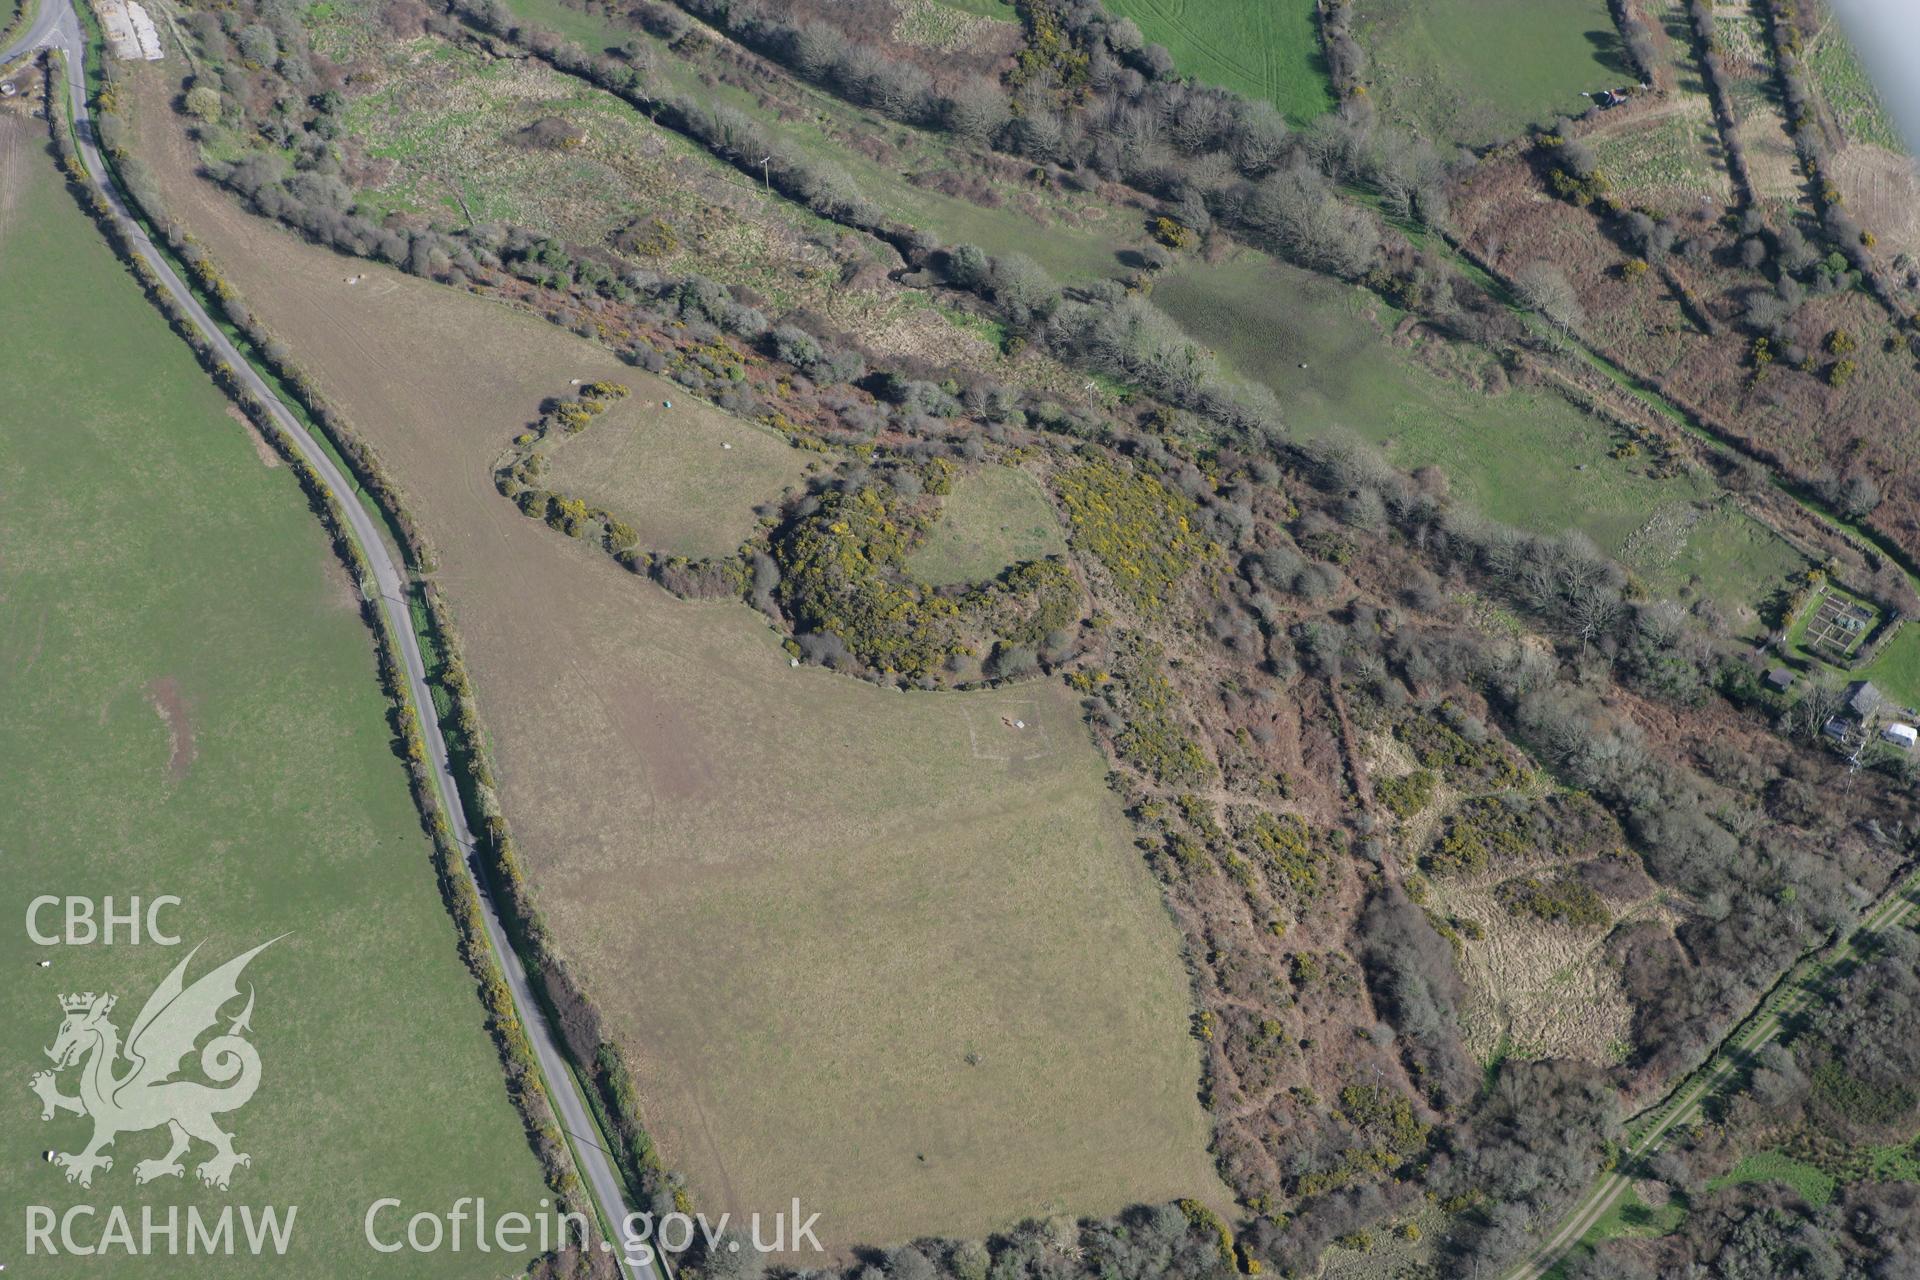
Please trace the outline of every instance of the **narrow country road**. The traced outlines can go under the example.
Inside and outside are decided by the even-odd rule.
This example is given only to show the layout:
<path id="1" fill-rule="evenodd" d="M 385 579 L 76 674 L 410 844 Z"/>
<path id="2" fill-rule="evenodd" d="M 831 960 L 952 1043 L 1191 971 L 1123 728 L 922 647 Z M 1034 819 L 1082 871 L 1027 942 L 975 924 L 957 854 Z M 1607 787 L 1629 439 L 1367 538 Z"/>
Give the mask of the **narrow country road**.
<path id="1" fill-rule="evenodd" d="M 1914 895 L 1920 891 L 1920 874 L 1900 880 L 1826 952 L 1802 962 L 1720 1047 L 1660 1104 L 1644 1113 L 1636 1123 L 1645 1126 L 1635 1133 L 1632 1123 L 1615 1169 L 1601 1176 L 1534 1251 L 1502 1275 L 1502 1280 L 1538 1280 L 1551 1271 L 1617 1203 L 1632 1183 L 1632 1166 L 1652 1156 L 1671 1133 L 1697 1120 L 1707 1099 L 1752 1056 L 1778 1036 L 1788 1018 L 1816 997 L 1818 987 L 1837 962 L 1852 952 L 1861 936 L 1900 926 L 1918 912 Z"/>
<path id="2" fill-rule="evenodd" d="M 99 192 L 130 244 L 145 257 L 163 287 L 246 388 L 265 405 L 280 428 L 331 491 L 374 575 L 382 609 L 402 653 L 409 695 L 422 728 L 443 811 L 462 854 L 462 866 L 480 897 L 488 940 L 508 984 L 518 1017 L 527 1033 L 585 1185 L 617 1236 L 633 1212 L 607 1152 L 601 1147 L 590 1113 L 473 863 L 474 843 L 426 682 L 423 661 L 405 593 L 404 580 L 372 517 L 355 498 L 356 487 L 259 375 L 206 312 L 131 215 L 96 146 L 85 97 L 85 41 L 73 0 L 44 0 L 32 28 L 0 57 L 0 66 L 43 44 L 65 58 L 75 141 L 90 184 Z M 664 1261 L 645 1263 L 622 1257 L 622 1272 L 633 1280 L 673 1280 Z M 610 1242 L 618 1253 L 622 1241 Z"/>
<path id="3" fill-rule="evenodd" d="M 43 0 L 33 22 L 25 32 L 10 46 L 0 53 L 0 67 L 6 66 L 22 55 L 43 45 L 66 48 L 65 38 L 70 33 L 76 37 L 72 47 L 77 47 L 77 19 L 67 5 L 56 0 Z M 70 22 L 74 30 L 68 32 L 62 25 L 63 20 Z M 54 38 L 57 27 L 61 33 L 58 39 Z"/>

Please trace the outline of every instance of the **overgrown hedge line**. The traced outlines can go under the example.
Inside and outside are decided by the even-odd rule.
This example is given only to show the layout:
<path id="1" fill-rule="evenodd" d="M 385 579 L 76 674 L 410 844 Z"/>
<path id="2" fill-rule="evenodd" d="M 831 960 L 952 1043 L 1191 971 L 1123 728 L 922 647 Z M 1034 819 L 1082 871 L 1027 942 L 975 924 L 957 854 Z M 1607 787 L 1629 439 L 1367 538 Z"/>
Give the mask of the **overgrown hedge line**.
<path id="1" fill-rule="evenodd" d="M 1651 30 L 1633 9 L 1632 0 L 1609 0 L 1609 8 L 1631 63 L 1643 83 L 1652 84 L 1655 80 L 1656 53 Z"/>
<path id="2" fill-rule="evenodd" d="M 1742 206 L 1753 206 L 1757 197 L 1732 105 L 1723 62 L 1715 46 L 1716 24 L 1712 4 L 1705 0 L 1689 0 L 1687 11 L 1696 46 L 1696 55 L 1709 91 L 1709 99 L 1721 137 L 1729 172 Z"/>
<path id="3" fill-rule="evenodd" d="M 910 256 L 921 248 L 918 231 L 884 217 L 877 207 L 860 195 L 851 178 L 831 166 L 810 160 L 772 138 L 742 114 L 727 108 L 710 108 L 698 100 L 658 88 L 634 64 L 592 55 L 573 43 L 524 24 L 499 0 L 445 0 L 447 10 L 485 32 L 622 99 L 657 123 L 695 139 L 747 176 L 764 182 L 821 217 L 873 234 Z"/>
<path id="4" fill-rule="evenodd" d="M 1791 0 L 1757 0 L 1772 51 L 1775 75 L 1787 110 L 1786 119 L 1805 173 L 1815 190 L 1816 207 L 1828 237 L 1861 274 L 1875 296 L 1901 327 L 1909 327 L 1913 319 L 1903 308 L 1892 282 L 1881 272 L 1870 250 L 1875 239 L 1846 209 L 1831 161 L 1832 156 L 1817 118 L 1814 88 L 1808 84 L 1801 62 L 1805 37 L 1798 24 L 1798 14 Z"/>
<path id="5" fill-rule="evenodd" d="M 1120 28 L 1097 6 L 1083 4 L 1057 14 L 1044 6 L 1024 12 L 1029 25 L 1044 21 L 1060 40 L 1093 49 L 1121 64 L 1144 67 L 1140 109 L 1212 119 L 1214 125 L 1197 130 L 1191 147 L 1234 156 L 1240 181 L 1204 193 L 1186 178 L 1178 163 L 1147 170 L 1124 166 L 1110 176 L 1101 157 L 1070 152 L 1065 141 L 1035 137 L 1031 117 L 995 112 L 996 125 L 983 131 L 959 128 L 950 117 L 958 102 L 930 90 L 877 104 L 856 93 L 858 103 L 913 123 L 947 129 L 966 142 L 985 145 L 1032 163 L 1094 169 L 1172 207 L 1172 220 L 1187 230 L 1205 230 L 1217 220 L 1251 244 L 1313 269 L 1357 281 L 1451 330 L 1458 310 L 1432 305 L 1459 282 L 1436 280 L 1402 237 L 1392 237 L 1367 204 L 1343 197 L 1319 169 L 1300 164 L 1302 145 L 1269 108 L 1216 89 L 1187 89 L 1148 51 L 1113 46 Z M 620 97 L 752 177 L 762 177 L 761 156 L 770 156 L 771 186 L 820 216 L 886 240 L 911 264 L 922 265 L 940 242 L 928 232 L 883 219 L 840 171 L 774 144 L 752 119 L 728 108 L 712 109 L 654 90 L 643 60 L 596 56 L 554 34 L 519 22 L 498 0 L 444 0 L 450 12 L 495 38 Z M 682 6 L 727 38 L 802 79 L 843 94 L 852 92 L 825 70 L 808 71 L 800 51 L 806 31 L 751 7 L 682 0 Z M 1274 407 L 1223 394 L 1215 387 L 1157 386 L 1141 377 L 1154 363 L 1138 368 L 1103 367 L 1241 433 L 1277 427 Z M 992 277 L 947 281 L 992 302 L 1023 334 L 1048 317 L 1060 290 L 1020 254 L 1000 264 L 1016 263 L 1024 293 L 1045 294 L 1048 306 L 1000 298 Z M 1430 156 L 1390 183 L 1424 217 L 1438 201 L 1439 159 Z M 1181 108 L 1172 95 L 1184 93 L 1195 99 Z M 1073 148 L 1092 146 L 1076 132 Z M 1063 351 L 1068 362 L 1085 352 Z"/>
<path id="6" fill-rule="evenodd" d="M 1584 336 L 1580 341 L 1593 352 L 1627 374 L 1649 394 L 1657 396 L 1683 416 L 1685 421 L 1733 457 L 1760 464 L 1779 480 L 1783 488 L 1798 502 L 1811 504 L 1824 513 L 1829 506 L 1806 479 L 1799 477 L 1780 453 L 1746 434 L 1727 421 L 1684 396 L 1662 374 L 1633 375 L 1631 362 L 1601 343 Z M 1920 561 L 1910 556 L 1885 533 L 1864 518 L 1849 524 L 1836 519 L 1828 528 L 1867 559 L 1870 566 L 1885 560 L 1906 574 L 1920 576 Z M 1515 283 L 1499 264 L 1464 239 L 1447 232 L 1445 238 L 1454 251 L 1509 290 L 1517 293 Z"/>
<path id="7" fill-rule="evenodd" d="M 1319 20 L 1322 49 L 1328 65 L 1329 80 L 1337 96 L 1343 100 L 1366 96 L 1365 74 L 1367 65 L 1365 52 L 1353 35 L 1354 0 L 1320 0 L 1316 7 Z"/>

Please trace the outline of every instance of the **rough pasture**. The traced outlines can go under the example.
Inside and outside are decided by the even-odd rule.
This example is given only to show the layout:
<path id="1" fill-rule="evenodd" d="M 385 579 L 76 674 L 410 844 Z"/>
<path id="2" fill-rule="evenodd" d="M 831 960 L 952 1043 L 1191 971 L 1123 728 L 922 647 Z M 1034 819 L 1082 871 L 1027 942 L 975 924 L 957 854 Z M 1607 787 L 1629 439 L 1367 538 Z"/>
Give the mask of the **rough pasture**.
<path id="1" fill-rule="evenodd" d="M 543 909 L 638 1065 L 647 1121 L 704 1204 L 737 1212 L 804 1200 L 832 1244 L 990 1231 L 1037 1210 L 1092 1213 L 1185 1194 L 1224 1200 L 1208 1156 L 1187 987 L 1173 929 L 1104 786 L 1103 768 L 1064 689 L 1040 684 L 984 695 L 899 695 L 811 668 L 792 670 L 765 622 L 737 603 L 686 605 L 524 516 L 491 489 L 490 465 L 542 398 L 573 377 L 624 380 L 640 401 L 680 395 L 560 330 L 458 293 L 374 268 L 350 288 L 341 261 L 251 219 L 186 174 L 186 154 L 155 94 L 144 100 L 143 125 L 168 200 L 416 496 L 496 747 L 505 802 Z"/>
<path id="2" fill-rule="evenodd" d="M 1581 94 L 1628 83 L 1631 72 L 1605 0 L 1356 0 L 1356 36 L 1369 55 L 1371 87 L 1388 118 L 1422 129 L 1435 139 L 1476 146 L 1515 134 L 1528 125 L 1547 122 L 1559 115 L 1578 115 L 1589 103 Z"/>

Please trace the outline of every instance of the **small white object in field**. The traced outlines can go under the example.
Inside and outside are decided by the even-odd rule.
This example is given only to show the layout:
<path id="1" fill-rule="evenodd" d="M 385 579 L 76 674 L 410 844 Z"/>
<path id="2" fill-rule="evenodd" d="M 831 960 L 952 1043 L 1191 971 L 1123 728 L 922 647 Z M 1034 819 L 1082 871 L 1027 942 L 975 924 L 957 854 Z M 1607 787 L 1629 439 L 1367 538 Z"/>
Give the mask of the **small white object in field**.
<path id="1" fill-rule="evenodd" d="M 571 385 L 578 386 L 582 384 L 582 380 L 578 378 L 571 379 Z"/>
<path id="2" fill-rule="evenodd" d="M 1303 370 L 1308 368 L 1308 364 L 1305 362 L 1301 362 L 1299 366 Z"/>
<path id="3" fill-rule="evenodd" d="M 42 968 L 50 967 L 51 963 L 51 960 L 42 960 L 38 962 L 38 966 Z"/>
<path id="4" fill-rule="evenodd" d="M 800 666 L 800 662 L 798 658 L 790 658 L 790 667 L 797 668 Z"/>
<path id="5" fill-rule="evenodd" d="M 670 410 L 673 406 L 671 400 L 663 400 L 663 407 Z"/>
<path id="6" fill-rule="evenodd" d="M 1018 730 L 1024 730 L 1026 726 L 1024 720 L 1020 720 L 1016 719 L 1014 722 L 1014 727 Z"/>
<path id="7" fill-rule="evenodd" d="M 732 446 L 731 443 L 723 443 L 723 450 L 731 450 Z"/>

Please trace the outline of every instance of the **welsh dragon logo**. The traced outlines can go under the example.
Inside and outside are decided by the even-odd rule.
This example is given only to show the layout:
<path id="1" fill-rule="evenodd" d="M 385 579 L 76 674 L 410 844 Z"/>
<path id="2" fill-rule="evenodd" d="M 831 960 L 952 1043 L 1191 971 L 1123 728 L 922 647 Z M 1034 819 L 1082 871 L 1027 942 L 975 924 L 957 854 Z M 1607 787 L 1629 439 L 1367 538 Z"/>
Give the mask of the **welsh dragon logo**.
<path id="1" fill-rule="evenodd" d="M 109 1016 L 117 1003 L 114 995 L 89 993 L 61 996 L 64 1018 L 53 1046 L 45 1051 L 56 1066 L 33 1076 L 29 1084 L 41 1100 L 43 1122 L 64 1111 L 94 1120 L 92 1140 L 80 1152 L 52 1154 L 68 1181 L 88 1188 L 97 1169 L 110 1171 L 114 1160 L 102 1152 L 121 1135 L 166 1126 L 172 1145 L 163 1157 L 138 1161 L 134 1170 L 136 1184 L 185 1173 L 180 1159 L 196 1139 L 214 1148 L 212 1156 L 195 1170 L 202 1183 L 225 1191 L 235 1168 L 251 1164 L 251 1156 L 233 1149 L 233 1136 L 216 1124 L 215 1117 L 241 1108 L 254 1096 L 262 1076 L 258 1052 L 242 1033 L 248 1031 L 255 998 L 249 986 L 245 1008 L 199 1050 L 199 1069 L 214 1085 L 174 1077 L 203 1034 L 219 1022 L 221 1009 L 239 996 L 238 980 L 245 966 L 276 938 L 231 960 L 186 986 L 185 973 L 199 946 L 175 967 L 146 1001 L 123 1042 Z M 79 1066 L 77 1097 L 59 1092 L 58 1074 Z"/>

